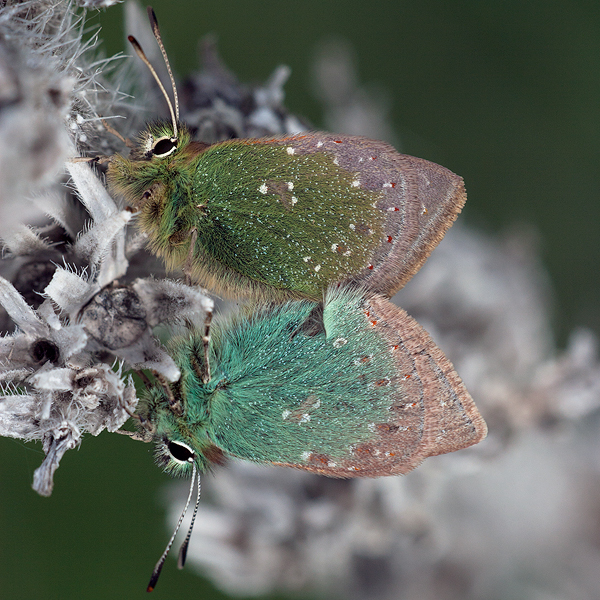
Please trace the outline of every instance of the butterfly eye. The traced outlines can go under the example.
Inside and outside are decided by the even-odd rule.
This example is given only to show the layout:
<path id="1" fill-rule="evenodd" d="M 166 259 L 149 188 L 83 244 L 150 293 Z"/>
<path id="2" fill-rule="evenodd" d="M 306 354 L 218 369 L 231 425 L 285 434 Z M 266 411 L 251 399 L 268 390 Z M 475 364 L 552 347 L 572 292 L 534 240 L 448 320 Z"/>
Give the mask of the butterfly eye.
<path id="1" fill-rule="evenodd" d="M 169 452 L 171 456 L 176 462 L 183 463 L 189 463 L 195 458 L 195 454 L 192 449 L 188 446 L 180 442 L 172 441 L 168 441 L 166 445 Z"/>
<path id="2" fill-rule="evenodd" d="M 177 147 L 177 139 L 165 137 L 157 140 L 154 144 L 152 148 L 152 154 L 156 156 L 163 157 L 168 155 L 172 153 Z"/>

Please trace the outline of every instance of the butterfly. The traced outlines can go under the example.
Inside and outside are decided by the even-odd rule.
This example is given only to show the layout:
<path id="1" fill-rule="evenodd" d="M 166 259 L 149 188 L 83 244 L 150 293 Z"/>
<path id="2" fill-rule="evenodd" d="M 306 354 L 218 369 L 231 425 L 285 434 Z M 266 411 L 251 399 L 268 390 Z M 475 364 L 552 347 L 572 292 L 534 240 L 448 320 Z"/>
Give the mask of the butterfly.
<path id="1" fill-rule="evenodd" d="M 112 191 L 123 195 L 138 212 L 138 226 L 147 234 L 150 249 L 164 260 L 169 269 L 183 269 L 189 279 L 225 296 L 279 301 L 296 298 L 321 299 L 328 285 L 352 283 L 390 298 L 418 270 L 456 218 L 467 198 L 462 178 L 443 167 L 423 159 L 401 154 L 385 142 L 359 137 L 312 131 L 290 136 L 252 139 L 231 139 L 210 145 L 193 140 L 190 129 L 179 121 L 179 108 L 175 84 L 153 10 L 148 8 L 149 17 L 171 78 L 174 102 L 170 98 L 137 41 L 129 35 L 130 42 L 156 78 L 169 106 L 172 120 L 149 123 L 127 157 L 117 154 L 109 158 L 107 178 Z"/>
<path id="2" fill-rule="evenodd" d="M 322 303 L 305 300 L 272 303 L 247 309 L 204 328 L 195 329 L 170 341 L 169 351 L 183 374 L 177 383 L 157 382 L 150 386 L 138 415 L 139 439 L 155 442 L 157 462 L 170 474 L 192 476 L 190 495 L 198 472 L 205 472 L 233 457 L 259 463 L 293 467 L 337 478 L 374 477 L 407 473 L 420 464 L 425 458 L 462 449 L 477 443 L 486 436 L 486 425 L 453 366 L 417 322 L 385 298 L 352 286 L 331 286 Z M 186 539 L 179 562 L 185 561 Z"/>
<path id="3" fill-rule="evenodd" d="M 202 327 L 170 340 L 169 351 L 183 375 L 173 384 L 156 375 L 136 416 L 139 431 L 131 437 L 154 442 L 157 462 L 170 474 L 192 476 L 188 499 L 175 531 L 154 570 L 147 590 L 153 589 L 197 485 L 198 494 L 192 522 L 178 560 L 183 567 L 200 495 L 200 474 L 231 457 L 262 463 L 293 467 L 332 477 L 374 477 L 407 473 L 427 457 L 462 449 L 481 441 L 487 432 L 485 423 L 451 363 L 416 321 L 388 300 L 418 270 L 458 215 L 466 199 L 463 180 L 443 166 L 402 154 L 384 142 L 322 132 L 256 139 L 232 139 L 210 145 L 194 140 L 190 129 L 179 121 L 177 91 L 153 10 L 148 8 L 150 22 L 171 78 L 174 100 L 170 98 L 137 41 L 131 35 L 128 39 L 154 76 L 169 106 L 171 120 L 150 122 L 127 158 L 118 154 L 110 157 L 107 176 L 110 187 L 124 196 L 138 213 L 138 225 L 148 237 L 150 249 L 163 259 L 169 269 L 183 269 L 189 281 L 200 282 L 213 291 L 231 297 L 249 296 L 256 302 L 211 326 L 210 314 Z"/>

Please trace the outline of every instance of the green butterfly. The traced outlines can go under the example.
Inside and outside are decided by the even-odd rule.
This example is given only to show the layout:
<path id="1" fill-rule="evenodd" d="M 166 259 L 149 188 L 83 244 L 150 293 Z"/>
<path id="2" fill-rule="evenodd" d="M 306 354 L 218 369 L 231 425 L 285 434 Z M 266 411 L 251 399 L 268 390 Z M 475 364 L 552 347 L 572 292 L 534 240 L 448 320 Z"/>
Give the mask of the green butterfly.
<path id="1" fill-rule="evenodd" d="M 370 291 L 391 297 L 421 266 L 458 215 L 467 198 L 461 178 L 445 168 L 422 159 L 401 154 L 386 143 L 359 137 L 314 132 L 280 138 L 234 139 L 211 145 L 193 141 L 189 129 L 178 121 L 178 105 L 175 84 L 171 74 L 175 107 L 157 77 L 170 109 L 172 121 L 151 123 L 141 134 L 128 159 L 118 154 L 109 158 L 108 181 L 113 190 L 124 195 L 139 213 L 139 226 L 148 236 L 150 249 L 164 259 L 169 269 L 183 269 L 188 277 L 218 293 L 233 297 L 242 295 L 271 300 L 298 298 L 321 299 L 326 288 L 333 283 L 355 283 Z M 153 11 L 148 9 L 153 29 L 171 73 Z M 155 73 L 136 40 L 128 37 L 150 70 Z"/>

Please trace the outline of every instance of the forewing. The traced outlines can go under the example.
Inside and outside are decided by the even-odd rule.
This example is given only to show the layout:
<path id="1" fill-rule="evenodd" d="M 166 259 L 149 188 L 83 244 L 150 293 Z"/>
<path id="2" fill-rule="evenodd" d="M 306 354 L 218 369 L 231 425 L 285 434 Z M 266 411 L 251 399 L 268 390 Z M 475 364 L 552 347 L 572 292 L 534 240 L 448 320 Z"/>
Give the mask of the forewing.
<path id="1" fill-rule="evenodd" d="M 320 300 L 326 287 L 332 282 L 340 281 L 365 269 L 382 236 L 384 216 L 375 206 L 382 194 L 353 186 L 353 174 L 336 164 L 333 155 L 320 152 L 298 152 L 283 140 L 260 139 L 256 140 L 229 140 L 211 147 L 199 157 L 194 177 L 193 194 L 202 209 L 194 209 L 198 217 L 195 227 L 198 232 L 196 251 L 202 253 L 195 262 L 202 264 L 206 259 L 224 266 L 236 274 L 263 285 Z"/>
<path id="2" fill-rule="evenodd" d="M 240 344 L 252 346 L 253 352 L 238 376 L 227 358 L 222 366 L 228 372 L 229 384 L 211 407 L 214 442 L 226 452 L 241 458 L 295 467 L 335 477 L 378 476 L 405 473 L 413 469 L 426 457 L 460 449 L 476 443 L 485 436 L 486 426 L 453 367 L 423 329 L 403 311 L 381 297 L 364 298 L 361 293 L 338 289 L 328 295 L 323 314 L 325 332 L 315 335 L 294 332 L 280 323 L 282 310 L 265 314 L 260 323 L 261 331 L 247 331 L 233 345 L 239 350 Z"/>

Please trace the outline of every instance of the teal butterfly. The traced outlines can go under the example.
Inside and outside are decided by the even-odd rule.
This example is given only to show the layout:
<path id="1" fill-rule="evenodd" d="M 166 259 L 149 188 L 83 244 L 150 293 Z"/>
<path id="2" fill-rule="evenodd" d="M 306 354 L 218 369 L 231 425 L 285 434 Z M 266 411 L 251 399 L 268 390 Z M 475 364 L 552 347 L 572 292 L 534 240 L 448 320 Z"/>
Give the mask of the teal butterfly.
<path id="1" fill-rule="evenodd" d="M 323 302 L 295 301 L 258 307 L 214 323 L 209 341 L 208 327 L 171 340 L 170 352 L 183 374 L 176 383 L 159 382 L 149 388 L 145 402 L 139 410 L 140 439 L 155 442 L 157 462 L 170 474 L 192 476 L 192 487 L 197 474 L 234 457 L 260 463 L 289 466 L 333 477 L 374 477 L 407 473 L 427 457 L 463 449 L 480 441 L 486 434 L 486 424 L 452 365 L 417 322 L 385 298 L 351 287 L 332 287 Z M 150 587 L 155 585 L 166 551 L 157 568 Z M 182 548 L 183 563 L 187 541 Z"/>

